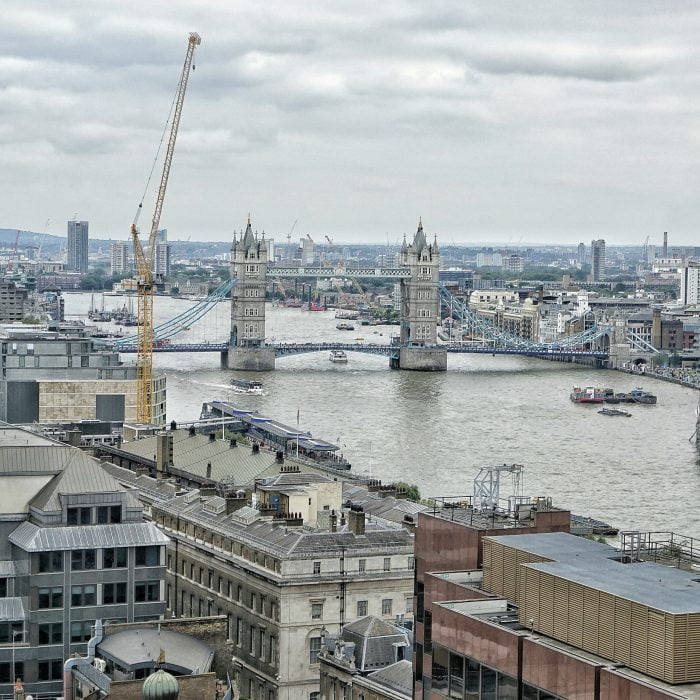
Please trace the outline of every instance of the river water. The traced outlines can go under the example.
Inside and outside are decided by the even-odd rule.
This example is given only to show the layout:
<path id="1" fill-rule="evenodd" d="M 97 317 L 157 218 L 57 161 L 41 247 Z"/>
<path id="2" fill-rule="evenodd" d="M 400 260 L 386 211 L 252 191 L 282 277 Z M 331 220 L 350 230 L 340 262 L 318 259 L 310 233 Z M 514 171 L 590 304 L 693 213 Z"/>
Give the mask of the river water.
<path id="1" fill-rule="evenodd" d="M 388 370 L 388 358 L 351 353 L 347 365 L 332 364 L 324 353 L 278 359 L 276 372 L 246 375 L 263 380 L 266 393 L 261 397 L 238 396 L 229 390 L 227 382 L 234 373 L 220 369 L 218 353 L 183 354 L 157 353 L 154 364 L 168 374 L 168 419 L 187 420 L 198 418 L 202 402 L 222 397 L 292 425 L 311 431 L 314 436 L 339 443 L 356 471 L 370 472 L 387 483 L 397 479 L 417 484 L 423 496 L 471 494 L 473 478 L 481 466 L 509 463 L 524 464 L 524 494 L 534 496 L 551 496 L 555 505 L 567 507 L 580 514 L 598 517 L 624 529 L 669 530 L 700 537 L 700 468 L 695 445 L 688 440 L 695 428 L 696 390 L 646 378 L 642 386 L 658 395 L 657 406 L 629 405 L 633 418 L 600 416 L 596 406 L 574 405 L 568 398 L 573 385 L 607 386 L 626 392 L 640 380 L 620 373 L 526 358 L 473 355 L 449 355 L 447 373 L 417 373 Z M 387 342 L 398 326 L 359 327 L 353 332 L 336 331 L 334 313 L 268 307 L 267 332 L 276 342 L 364 338 L 368 342 Z M 228 335 L 229 303 L 223 303 L 183 337 L 220 342 Z M 172 317 L 195 302 L 156 297 L 155 321 Z M 67 294 L 66 314 L 85 314 L 90 304 L 90 294 Z M 120 297 L 106 297 L 107 308 L 123 304 Z M 501 496 L 510 495 L 510 481 L 501 484 Z"/>

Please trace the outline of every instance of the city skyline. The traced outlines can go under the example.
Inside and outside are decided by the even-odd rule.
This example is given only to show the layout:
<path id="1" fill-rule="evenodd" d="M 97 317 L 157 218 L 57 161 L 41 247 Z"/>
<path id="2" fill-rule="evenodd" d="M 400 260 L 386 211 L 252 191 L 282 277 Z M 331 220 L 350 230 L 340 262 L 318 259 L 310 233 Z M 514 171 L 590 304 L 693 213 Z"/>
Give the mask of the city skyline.
<path id="1" fill-rule="evenodd" d="M 474 245 L 486 240 L 496 245 L 567 243 L 603 238 L 613 244 L 639 244 L 668 230 L 675 245 L 692 245 L 700 212 L 695 193 L 697 150 L 693 136 L 696 52 L 692 45 L 700 14 L 691 2 L 668 8 L 645 2 L 617 7 L 599 3 L 518 4 L 397 2 L 383 7 L 358 4 L 344 14 L 331 5 L 310 9 L 297 2 L 233 7 L 218 1 L 194 8 L 184 3 L 152 3 L 147 17 L 132 1 L 110 6 L 66 3 L 10 2 L 4 9 L 0 152 L 6 165 L 0 183 L 12 207 L 3 225 L 38 231 L 51 218 L 51 234 L 77 210 L 99 237 L 125 240 L 159 140 L 190 30 L 203 35 L 186 102 L 163 221 L 173 239 L 228 240 L 252 211 L 254 225 L 283 240 L 296 220 L 295 238 L 307 233 L 321 241 L 326 233 L 345 243 L 391 242 L 413 231 L 419 214 L 444 243 Z M 140 224 L 146 230 L 154 199 L 151 187 Z"/>

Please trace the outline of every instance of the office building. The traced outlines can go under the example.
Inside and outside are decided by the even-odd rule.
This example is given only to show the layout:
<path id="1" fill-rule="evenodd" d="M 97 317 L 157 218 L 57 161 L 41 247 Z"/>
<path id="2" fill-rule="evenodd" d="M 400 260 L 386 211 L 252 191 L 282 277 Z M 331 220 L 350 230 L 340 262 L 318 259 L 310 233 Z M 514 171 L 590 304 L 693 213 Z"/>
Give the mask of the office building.
<path id="1" fill-rule="evenodd" d="M 0 335 L 0 358 L 2 362 L 2 377 L 0 381 L 0 419 L 13 423 L 48 423 L 87 420 L 101 420 L 119 422 L 136 420 L 136 406 L 137 384 L 135 366 L 121 363 L 118 352 L 104 347 L 88 336 L 84 326 L 76 324 L 50 324 L 55 330 L 38 330 L 31 328 L 6 328 Z M 156 372 L 154 376 L 154 424 L 161 425 L 165 423 L 166 381 L 164 373 Z"/>
<path id="2" fill-rule="evenodd" d="M 20 323 L 31 311 L 33 307 L 33 301 L 27 287 L 20 282 L 5 280 L 0 280 L 0 322 L 7 323 Z"/>
<path id="3" fill-rule="evenodd" d="M 687 261 L 681 269 L 680 303 L 684 305 L 696 305 L 700 304 L 700 262 L 694 261 Z"/>
<path id="4" fill-rule="evenodd" d="M 116 242 L 111 244 L 110 255 L 111 253 L 111 259 L 110 274 L 114 276 L 131 273 L 131 267 L 129 251 L 130 244 L 126 242 Z"/>
<path id="5" fill-rule="evenodd" d="M 476 257 L 476 264 L 477 268 L 484 267 L 501 267 L 503 262 L 502 254 L 491 251 L 484 252 L 479 252 Z"/>
<path id="6" fill-rule="evenodd" d="M 586 260 L 586 248 L 585 243 L 582 242 L 578 244 L 577 253 L 577 260 L 580 265 L 585 264 Z"/>
<path id="7" fill-rule="evenodd" d="M 382 499 L 364 489 L 347 484 L 323 474 L 305 473 L 283 461 L 277 464 L 278 474 L 256 480 L 250 488 L 237 485 L 247 483 L 245 461 L 242 473 L 214 483 L 214 473 L 208 486 L 169 499 L 152 497 L 153 489 L 144 490 L 144 498 L 151 498 L 151 518 L 174 542 L 168 553 L 168 591 L 171 614 L 179 618 L 222 613 L 228 617 L 237 682 L 242 697 L 263 700 L 307 700 L 319 691 L 319 656 L 325 631 L 338 629 L 370 614 L 391 622 L 398 614 L 412 620 L 413 534 L 403 523 L 404 517 L 425 507 L 389 498 Z M 133 473 L 115 466 L 110 473 L 139 487 L 143 477 L 133 481 Z M 344 506 L 351 497 L 377 506 L 370 518 L 362 505 Z M 229 451 L 254 456 L 257 448 L 232 444 Z M 206 462 L 205 450 L 199 450 Z"/>
<path id="8" fill-rule="evenodd" d="M 598 282 L 603 280 L 605 276 L 606 260 L 606 246 L 604 238 L 591 241 L 591 273 L 593 282 Z"/>
<path id="9" fill-rule="evenodd" d="M 522 256 L 516 255 L 510 255 L 502 256 L 502 270 L 512 273 L 519 274 L 523 272 L 525 268 L 526 259 Z"/>
<path id="10" fill-rule="evenodd" d="M 88 270 L 88 221 L 69 221 L 67 225 L 67 270 L 85 274 Z"/>
<path id="11" fill-rule="evenodd" d="M 154 254 L 154 274 L 165 278 L 170 275 L 171 255 L 171 245 L 166 242 L 156 243 Z"/>
<path id="12" fill-rule="evenodd" d="M 88 642 L 94 635 L 96 620 L 119 622 L 161 619 L 165 610 L 165 546 L 169 540 L 154 525 L 143 520 L 143 508 L 137 499 L 106 472 L 96 460 L 77 449 L 4 423 L 0 427 L 0 542 L 0 696 L 11 698 L 15 679 L 22 679 L 25 691 L 41 698 L 62 696 L 64 662 L 75 654 L 86 655 Z"/>
<path id="13" fill-rule="evenodd" d="M 646 250 L 647 254 L 646 259 L 647 264 L 652 265 L 656 257 L 656 246 L 651 244 L 648 245 Z"/>

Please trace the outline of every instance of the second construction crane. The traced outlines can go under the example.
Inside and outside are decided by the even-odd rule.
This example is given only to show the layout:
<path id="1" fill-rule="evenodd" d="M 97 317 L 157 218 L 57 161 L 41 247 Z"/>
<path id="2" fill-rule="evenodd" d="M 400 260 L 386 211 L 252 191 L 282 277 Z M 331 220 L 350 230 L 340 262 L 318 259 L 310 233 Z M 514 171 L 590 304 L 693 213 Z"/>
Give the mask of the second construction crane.
<path id="1" fill-rule="evenodd" d="M 189 75 L 192 68 L 195 48 L 201 44 L 201 37 L 196 33 L 190 33 L 185 60 L 175 96 L 173 113 L 169 138 L 165 154 L 162 175 L 154 209 L 150 232 L 145 249 L 141 242 L 137 223 L 142 207 L 141 202 L 131 228 L 137 280 L 138 315 L 137 356 L 137 420 L 141 423 L 153 423 L 153 345 L 154 341 L 153 322 L 153 298 L 155 289 L 154 260 L 158 228 L 168 182 Z"/>

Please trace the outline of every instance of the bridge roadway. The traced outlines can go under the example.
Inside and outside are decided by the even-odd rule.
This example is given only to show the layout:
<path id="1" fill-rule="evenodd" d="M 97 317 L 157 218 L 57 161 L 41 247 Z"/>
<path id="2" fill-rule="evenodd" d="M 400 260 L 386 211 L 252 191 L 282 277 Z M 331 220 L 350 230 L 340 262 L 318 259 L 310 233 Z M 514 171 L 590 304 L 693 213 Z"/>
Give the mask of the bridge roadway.
<path id="1" fill-rule="evenodd" d="M 607 359 L 609 354 L 605 351 L 543 348 L 539 349 L 529 348 L 501 348 L 485 345 L 453 344 L 444 344 L 435 346 L 445 348 L 448 353 L 473 354 L 510 355 L 562 360 L 573 358 L 586 358 Z M 400 348 L 396 345 L 349 343 L 336 342 L 330 343 L 278 343 L 265 346 L 275 348 L 275 357 L 283 357 L 314 352 L 328 352 L 335 350 L 389 356 L 398 353 Z M 154 352 L 186 353 L 197 352 L 226 352 L 229 348 L 228 343 L 195 343 L 177 344 L 173 343 L 154 348 Z M 118 347 L 119 353 L 136 353 L 136 345 Z"/>

